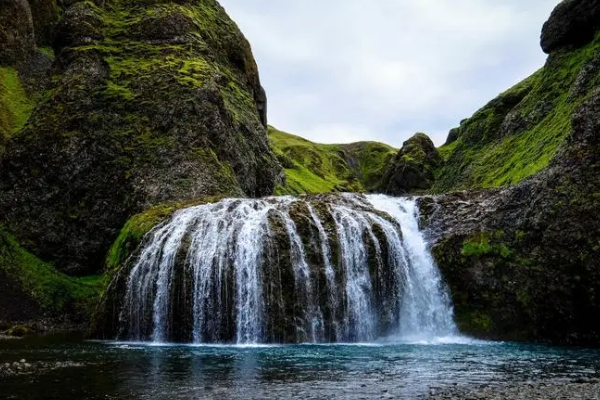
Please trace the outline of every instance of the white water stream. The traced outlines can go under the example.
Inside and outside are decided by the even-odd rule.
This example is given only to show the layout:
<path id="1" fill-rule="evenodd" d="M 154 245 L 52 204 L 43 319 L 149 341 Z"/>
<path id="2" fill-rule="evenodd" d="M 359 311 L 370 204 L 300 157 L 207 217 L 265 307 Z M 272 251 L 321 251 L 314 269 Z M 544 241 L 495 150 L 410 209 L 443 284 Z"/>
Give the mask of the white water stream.
<path id="1" fill-rule="evenodd" d="M 457 335 L 450 299 L 418 225 L 418 209 L 414 200 L 380 195 L 344 195 L 323 200 L 307 198 L 230 199 L 177 211 L 170 220 L 155 229 L 148 235 L 128 277 L 127 291 L 120 316 L 124 337 L 133 340 L 163 342 L 176 340 L 197 343 L 231 343 L 246 344 L 284 341 L 305 342 L 369 342 L 385 336 L 412 341 L 429 341 Z"/>

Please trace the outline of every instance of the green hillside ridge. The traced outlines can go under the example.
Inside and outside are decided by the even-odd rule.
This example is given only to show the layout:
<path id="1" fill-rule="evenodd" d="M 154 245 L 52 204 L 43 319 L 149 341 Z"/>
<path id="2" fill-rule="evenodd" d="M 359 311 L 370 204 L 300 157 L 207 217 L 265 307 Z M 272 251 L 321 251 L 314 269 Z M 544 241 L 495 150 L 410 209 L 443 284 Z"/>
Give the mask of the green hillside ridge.
<path id="1" fill-rule="evenodd" d="M 574 111 L 590 94 L 592 90 L 600 81 L 600 34 L 591 43 L 579 48 L 568 47 L 552 53 L 544 66 L 529 77 L 503 93 L 480 109 L 472 117 L 462 121 L 460 127 L 451 130 L 446 144 L 437 149 L 445 161 L 435 172 L 435 182 L 429 193 L 439 193 L 467 189 L 495 188 L 514 185 L 546 168 L 571 131 L 570 119 Z M 361 172 L 367 171 L 364 175 L 356 174 L 356 168 L 350 167 L 343 154 L 352 154 L 352 149 L 338 145 L 318 145 L 295 136 L 282 133 L 272 128 L 270 134 L 273 148 L 286 170 L 287 183 L 285 188 L 279 188 L 277 194 L 324 193 L 334 191 L 377 191 L 381 189 L 378 185 L 385 170 L 381 163 L 393 163 L 393 157 L 387 158 L 389 154 L 395 155 L 396 150 L 384 144 L 368 143 L 363 149 L 360 167 Z"/>
<path id="2" fill-rule="evenodd" d="M 388 165 L 397 153 L 397 149 L 385 144 L 376 142 L 360 142 L 348 144 L 322 144 L 312 142 L 298 136 L 280 131 L 270 126 L 268 130 L 272 149 L 285 170 L 286 182 L 285 186 L 279 186 L 276 190 L 276 195 L 287 195 L 310 194 L 337 192 L 360 192 L 371 191 L 376 189 Z"/>
<path id="3" fill-rule="evenodd" d="M 571 132 L 570 118 L 575 109 L 589 96 L 591 91 L 600 81 L 600 76 L 597 72 L 600 65 L 600 34 L 594 41 L 581 48 L 568 48 L 556 51 L 550 55 L 545 66 L 531 76 L 500 95 L 474 114 L 471 118 L 464 120 L 459 127 L 451 131 L 447 143 L 439 149 L 446 162 L 438 172 L 432 192 L 440 193 L 461 189 L 490 188 L 516 184 L 545 168 Z"/>

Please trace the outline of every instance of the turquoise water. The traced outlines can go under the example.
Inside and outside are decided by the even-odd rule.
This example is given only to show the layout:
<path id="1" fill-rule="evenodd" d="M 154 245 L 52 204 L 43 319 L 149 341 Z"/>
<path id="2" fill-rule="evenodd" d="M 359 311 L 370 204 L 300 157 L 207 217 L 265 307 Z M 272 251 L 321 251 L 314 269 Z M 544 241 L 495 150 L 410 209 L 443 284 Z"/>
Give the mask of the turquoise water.
<path id="1" fill-rule="evenodd" d="M 456 385 L 462 386 L 493 382 L 518 382 L 537 381 L 568 382 L 579 379 L 597 379 L 600 375 L 600 352 L 596 350 L 557 348 L 519 344 L 466 341 L 462 343 L 430 344 L 387 343 L 356 345 L 308 345 L 257 347 L 199 346 L 163 346 L 108 342 L 94 342 L 45 337 L 20 340 L 0 341 L 0 365 L 25 359 L 34 368 L 23 374 L 0 375 L 0 398 L 7 399 L 273 399 L 316 399 L 425 398 L 431 390 Z"/>

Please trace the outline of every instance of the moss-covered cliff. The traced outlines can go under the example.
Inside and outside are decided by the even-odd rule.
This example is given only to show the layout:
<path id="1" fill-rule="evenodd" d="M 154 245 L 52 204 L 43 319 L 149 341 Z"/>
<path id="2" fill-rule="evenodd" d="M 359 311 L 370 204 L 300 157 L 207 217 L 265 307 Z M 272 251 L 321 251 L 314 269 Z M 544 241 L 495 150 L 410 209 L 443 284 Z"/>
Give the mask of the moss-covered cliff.
<path id="1" fill-rule="evenodd" d="M 546 66 L 532 77 L 491 102 L 452 134 L 445 148 L 449 158 L 438 179 L 437 190 L 461 187 L 479 187 L 516 184 L 498 189 L 459 192 L 420 199 L 437 261 L 451 289 L 458 320 L 464 332 L 484 337 L 544 341 L 559 343 L 597 346 L 600 341 L 600 322 L 596 317 L 600 312 L 600 270 L 597 265 L 600 254 L 600 72 L 600 35 L 589 35 L 586 42 L 568 29 L 585 30 L 578 12 L 584 6 L 591 13 L 583 19 L 597 29 L 600 25 L 600 2 L 585 0 L 569 0 L 559 5 L 545 26 L 542 37 L 551 52 Z"/>
<path id="2" fill-rule="evenodd" d="M 545 66 L 530 77 L 497 97 L 481 109 L 472 117 L 463 121 L 459 127 L 451 131 L 447 142 L 440 150 L 446 157 L 446 163 L 437 174 L 437 178 L 433 190 L 438 193 L 459 189 L 486 188 L 517 184 L 524 179 L 544 169 L 570 134 L 570 117 L 577 108 L 590 94 L 600 81 L 598 70 L 600 63 L 600 35 L 580 47 L 569 46 L 561 48 L 550 54 Z"/>
<path id="3" fill-rule="evenodd" d="M 347 144 L 321 144 L 312 142 L 300 137 L 279 131 L 273 127 L 269 127 L 269 134 L 272 148 L 281 164 L 285 168 L 286 184 L 277 188 L 277 194 L 311 194 L 337 192 L 354 192 L 373 191 L 378 187 L 386 168 L 396 155 L 396 150 L 385 144 L 374 142 L 362 142 Z"/>
<path id="4" fill-rule="evenodd" d="M 52 329 L 53 325 L 72 327 L 75 324 L 84 324 L 88 321 L 100 298 L 103 282 L 103 276 L 92 276 L 84 278 L 75 278 L 69 277 L 57 271 L 52 265 L 45 263 L 21 247 L 12 236 L 0 227 L 0 334 L 5 329 L 10 329 L 14 324 L 26 325 L 32 330 L 43 330 Z"/>
<path id="5" fill-rule="evenodd" d="M 219 4 L 213 0 L 186 2 L 109 0 L 104 2 L 69 2 L 56 25 L 53 43 L 56 59 L 51 70 L 51 83 L 24 128 L 17 132 L 7 146 L 0 173 L 0 211 L 8 228 L 20 242 L 45 260 L 53 260 L 62 270 L 80 273 L 101 269 L 104 254 L 129 216 L 157 204 L 184 201 L 211 194 L 258 196 L 271 194 L 280 175 L 280 166 L 269 148 L 266 132 L 266 100 L 249 44 Z"/>

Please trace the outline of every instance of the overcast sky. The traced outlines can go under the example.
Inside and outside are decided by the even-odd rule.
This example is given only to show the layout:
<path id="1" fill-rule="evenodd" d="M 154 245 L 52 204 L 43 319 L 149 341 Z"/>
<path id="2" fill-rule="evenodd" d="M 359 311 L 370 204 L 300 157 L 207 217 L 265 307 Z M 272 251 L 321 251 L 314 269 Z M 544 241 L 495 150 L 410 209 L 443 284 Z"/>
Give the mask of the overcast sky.
<path id="1" fill-rule="evenodd" d="M 251 42 L 268 98 L 269 123 L 280 129 L 322 143 L 340 143 L 361 140 L 378 140 L 397 147 L 415 132 L 422 131 L 430 135 L 438 145 L 443 144 L 449 130 L 497 95 L 543 66 L 546 57 L 538 44 L 541 28 L 558 0 L 219 0 Z"/>

